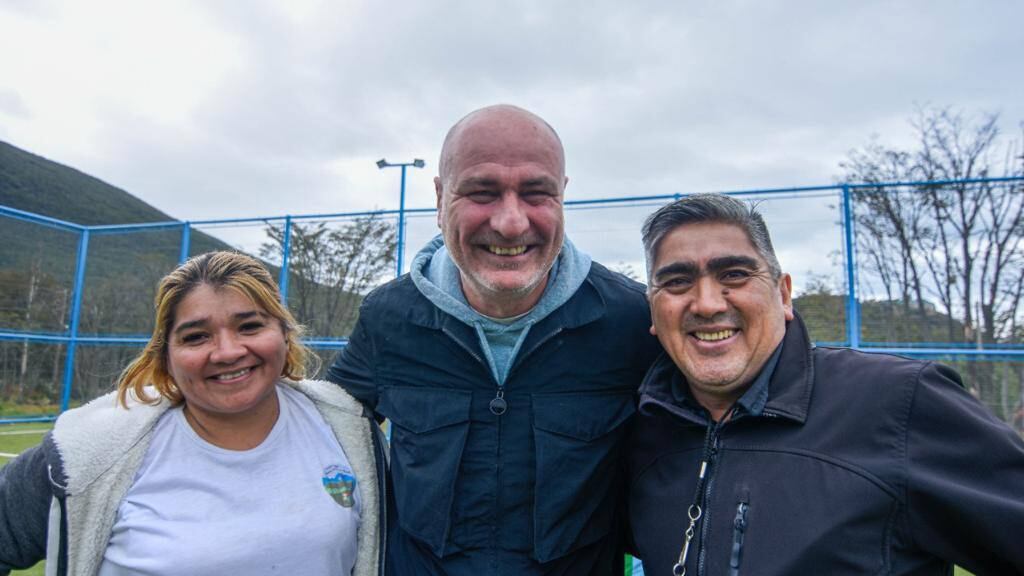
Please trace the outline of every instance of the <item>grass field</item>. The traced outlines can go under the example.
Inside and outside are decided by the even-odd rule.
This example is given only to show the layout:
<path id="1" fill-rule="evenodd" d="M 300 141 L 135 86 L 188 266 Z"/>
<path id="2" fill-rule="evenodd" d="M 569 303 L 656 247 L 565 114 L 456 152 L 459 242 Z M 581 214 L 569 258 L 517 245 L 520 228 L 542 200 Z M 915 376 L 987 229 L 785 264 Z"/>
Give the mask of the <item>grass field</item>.
<path id="1" fill-rule="evenodd" d="M 0 425 L 0 454 L 17 454 L 26 449 L 39 443 L 44 433 L 53 426 L 48 423 L 32 423 L 28 424 Z M 15 571 L 10 574 L 13 576 L 44 576 L 44 562 L 32 568 L 24 571 Z M 955 576 L 972 576 L 970 573 L 958 567 L 955 572 Z M 11 459 L 5 456 L 0 456 L 0 467 L 5 464 Z"/>
<path id="2" fill-rule="evenodd" d="M 5 455 L 17 454 L 24 450 L 37 444 L 41 441 L 43 434 L 52 427 L 52 423 L 28 423 L 20 424 L 0 425 L 0 455 L 0 465 L 6 464 L 10 457 Z"/>

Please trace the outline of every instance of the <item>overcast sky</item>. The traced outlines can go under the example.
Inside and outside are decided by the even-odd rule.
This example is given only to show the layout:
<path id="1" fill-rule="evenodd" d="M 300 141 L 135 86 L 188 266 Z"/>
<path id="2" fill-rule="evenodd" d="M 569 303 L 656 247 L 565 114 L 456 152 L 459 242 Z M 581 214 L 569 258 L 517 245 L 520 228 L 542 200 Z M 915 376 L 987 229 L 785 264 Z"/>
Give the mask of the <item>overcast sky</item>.
<path id="1" fill-rule="evenodd" d="M 432 180 L 443 135 L 453 122 L 472 109 L 500 101 L 537 111 L 561 133 L 567 151 L 569 199 L 830 184 L 845 153 L 875 135 L 897 146 L 910 138 L 907 120 L 917 105 L 951 106 L 961 110 L 1001 112 L 1004 132 L 1019 135 L 1024 113 L 1023 35 L 1024 3 L 1018 1 L 800 2 L 444 1 L 116 1 L 0 0 L 0 140 L 74 167 L 124 189 L 180 220 L 318 213 L 397 207 L 399 171 L 376 169 L 375 160 L 426 159 L 427 169 L 409 171 L 408 207 L 433 206 Z M 417 243 L 435 230 L 428 219 L 409 240 Z M 637 222 L 650 207 L 620 221 Z"/>

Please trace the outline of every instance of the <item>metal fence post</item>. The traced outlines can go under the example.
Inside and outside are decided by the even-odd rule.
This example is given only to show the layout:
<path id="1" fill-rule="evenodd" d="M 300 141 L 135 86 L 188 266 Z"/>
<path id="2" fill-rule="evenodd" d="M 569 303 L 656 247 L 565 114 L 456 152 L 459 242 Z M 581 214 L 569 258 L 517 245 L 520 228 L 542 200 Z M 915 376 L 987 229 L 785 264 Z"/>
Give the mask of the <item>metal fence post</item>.
<path id="1" fill-rule="evenodd" d="M 190 251 L 190 224 L 187 220 L 182 223 L 182 231 L 181 246 L 179 256 L 179 264 L 183 263 L 188 259 Z"/>
<path id="2" fill-rule="evenodd" d="M 285 217 L 284 233 L 282 252 L 282 264 L 280 272 L 279 281 L 281 300 L 282 304 L 287 306 L 288 300 L 289 257 L 290 251 L 292 218 L 290 214 Z"/>
<path id="3" fill-rule="evenodd" d="M 78 249 L 75 279 L 73 290 L 70 331 L 66 354 L 60 412 L 66 411 L 69 407 L 71 393 L 74 376 L 74 368 L 80 316 L 82 294 L 84 287 L 84 279 L 87 257 L 89 238 L 89 229 L 84 229 L 81 233 Z"/>
<path id="4" fill-rule="evenodd" d="M 396 263 L 396 277 L 400 277 L 402 273 L 405 245 L 404 247 L 405 233 L 405 201 L 406 173 L 407 165 L 403 164 L 401 168 L 400 200 L 398 218 L 398 233 Z"/>
<path id="5" fill-rule="evenodd" d="M 850 185 L 845 184 L 842 186 L 843 212 L 844 244 L 846 256 L 846 263 L 847 296 L 846 309 L 847 345 L 853 348 L 860 348 L 860 315 L 859 302 L 857 297 L 855 267 L 856 263 L 853 209 Z"/>

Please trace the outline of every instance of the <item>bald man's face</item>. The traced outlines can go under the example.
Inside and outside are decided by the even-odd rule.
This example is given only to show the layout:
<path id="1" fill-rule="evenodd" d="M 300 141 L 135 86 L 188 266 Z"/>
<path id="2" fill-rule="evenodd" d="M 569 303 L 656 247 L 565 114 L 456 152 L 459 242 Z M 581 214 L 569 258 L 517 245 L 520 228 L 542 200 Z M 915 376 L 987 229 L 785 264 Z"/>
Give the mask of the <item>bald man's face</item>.
<path id="1" fill-rule="evenodd" d="M 438 203 L 438 221 L 448 250 L 461 272 L 463 290 L 470 304 L 487 315 L 506 316 L 526 311 L 540 298 L 550 269 L 562 246 L 564 230 L 563 199 L 565 184 L 564 159 L 560 144 L 547 126 L 527 116 L 504 112 L 481 113 L 466 120 L 460 130 L 449 140 L 442 174 L 435 181 Z"/>

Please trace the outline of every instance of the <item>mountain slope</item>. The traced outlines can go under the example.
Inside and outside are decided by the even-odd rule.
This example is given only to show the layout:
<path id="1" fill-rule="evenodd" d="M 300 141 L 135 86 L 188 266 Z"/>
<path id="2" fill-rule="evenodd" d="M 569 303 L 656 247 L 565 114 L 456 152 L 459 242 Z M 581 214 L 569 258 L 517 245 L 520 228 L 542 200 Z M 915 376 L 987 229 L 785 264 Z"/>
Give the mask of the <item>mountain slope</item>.
<path id="1" fill-rule="evenodd" d="M 116 224 L 169 221 L 174 219 L 123 190 L 75 169 L 20 149 L 0 140 L 0 205 L 44 215 L 82 225 Z"/>

